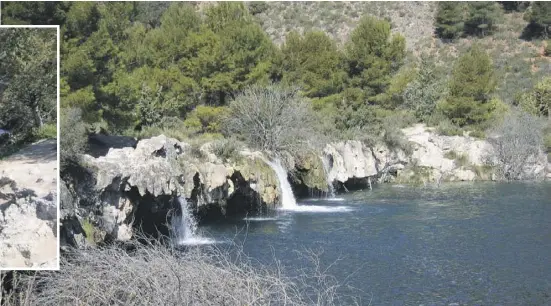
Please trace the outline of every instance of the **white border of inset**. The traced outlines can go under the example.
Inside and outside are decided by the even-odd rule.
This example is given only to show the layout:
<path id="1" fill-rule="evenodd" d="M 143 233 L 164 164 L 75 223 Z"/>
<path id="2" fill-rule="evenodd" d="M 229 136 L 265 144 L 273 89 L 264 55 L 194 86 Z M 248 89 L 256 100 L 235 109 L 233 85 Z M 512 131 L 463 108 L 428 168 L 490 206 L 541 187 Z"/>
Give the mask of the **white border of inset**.
<path id="1" fill-rule="evenodd" d="M 56 266 L 52 268 L 39 268 L 19 267 L 15 268 L 5 267 L 0 267 L 0 271 L 36 271 L 45 270 L 54 271 L 60 269 L 60 196 L 60 60 L 61 62 L 60 53 L 60 25 L 0 25 L 0 29 L 5 28 L 37 28 L 56 29 L 57 35 L 56 53 L 57 53 L 56 65 L 57 73 L 56 95 L 57 103 L 57 154 L 57 193 L 56 197 L 57 203 L 57 254 Z"/>

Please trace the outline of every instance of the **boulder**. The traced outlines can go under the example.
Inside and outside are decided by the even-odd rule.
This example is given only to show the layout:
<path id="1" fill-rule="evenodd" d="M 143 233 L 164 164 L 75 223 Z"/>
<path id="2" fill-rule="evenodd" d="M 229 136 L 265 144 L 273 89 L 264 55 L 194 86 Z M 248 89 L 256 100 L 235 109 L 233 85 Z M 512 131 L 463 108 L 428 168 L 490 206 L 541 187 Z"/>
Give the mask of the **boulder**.
<path id="1" fill-rule="evenodd" d="M 328 179 L 333 182 L 337 182 L 344 183 L 353 178 L 366 178 L 378 175 L 377 162 L 372 153 L 371 149 L 366 146 L 360 141 L 346 141 L 335 143 L 327 144 L 323 151 L 323 153 L 328 160 Z"/>

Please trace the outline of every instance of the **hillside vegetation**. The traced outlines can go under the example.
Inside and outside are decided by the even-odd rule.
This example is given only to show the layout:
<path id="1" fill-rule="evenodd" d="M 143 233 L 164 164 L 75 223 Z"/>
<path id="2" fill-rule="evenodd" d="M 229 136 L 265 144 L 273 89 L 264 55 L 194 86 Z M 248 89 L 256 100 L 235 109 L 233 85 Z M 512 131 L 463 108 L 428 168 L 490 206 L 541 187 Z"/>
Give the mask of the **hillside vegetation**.
<path id="1" fill-rule="evenodd" d="M 255 131 L 234 128 L 246 113 L 236 111 L 245 109 L 260 110 L 259 97 L 281 96 L 286 111 L 272 111 L 273 116 L 286 117 L 295 106 L 300 108 L 301 118 L 308 118 L 308 140 L 359 139 L 370 143 L 380 141 L 399 146 L 404 145 L 398 128 L 419 122 L 438 127 L 438 131 L 447 135 L 460 135 L 467 131 L 473 136 L 482 137 L 500 123 L 507 112 L 518 108 L 534 117 L 549 118 L 551 64 L 546 39 L 549 32 L 550 4 L 545 2 L 476 2 L 421 3 L 409 2 L 276 2 L 216 3 L 106 2 L 49 2 L 36 5 L 19 2 L 2 3 L 3 23 L 61 24 L 64 38 L 62 49 L 62 107 L 71 126 L 65 127 L 72 132 L 104 132 L 145 137 L 163 133 L 173 137 L 214 139 L 237 136 L 251 147 L 263 148 L 268 138 L 278 139 L 280 125 L 248 125 L 253 129 L 265 129 L 264 138 L 250 137 Z M 67 141 L 85 136 L 67 137 L 64 152 L 78 152 L 82 144 Z M 299 147 L 313 147 L 319 143 L 303 143 L 303 138 Z M 77 128 L 81 117 L 87 126 Z M 274 143 L 269 148 L 290 147 Z M 551 145 L 547 132 L 547 146 Z"/>

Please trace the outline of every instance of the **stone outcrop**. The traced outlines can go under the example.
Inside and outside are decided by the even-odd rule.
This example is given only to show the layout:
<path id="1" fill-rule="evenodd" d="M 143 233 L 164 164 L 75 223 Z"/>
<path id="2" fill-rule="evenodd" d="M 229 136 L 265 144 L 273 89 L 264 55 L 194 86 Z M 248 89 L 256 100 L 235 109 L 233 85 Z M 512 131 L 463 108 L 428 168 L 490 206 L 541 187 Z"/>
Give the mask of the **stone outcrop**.
<path id="1" fill-rule="evenodd" d="M 208 143 L 196 150 L 188 144 L 162 135 L 139 141 L 135 148 L 131 147 L 112 149 L 104 156 L 95 157 L 83 154 L 80 164 L 81 168 L 74 169 L 66 188 L 74 197 L 72 207 L 67 211 L 64 204 L 63 215 L 69 218 L 88 219 L 92 222 L 96 230 L 104 233 L 106 239 L 127 240 L 131 238 L 133 233 L 132 224 L 157 220 L 155 226 L 166 221 L 167 214 L 175 208 L 173 202 L 178 197 L 184 197 L 198 213 L 214 210 L 221 214 L 230 214 L 235 212 L 260 210 L 275 206 L 279 197 L 277 179 L 271 169 L 263 160 L 262 153 L 243 151 L 236 160 L 223 161 L 212 153 Z"/>
<path id="2" fill-rule="evenodd" d="M 134 236 L 134 225 L 139 225 L 146 233 L 154 232 L 167 223 L 170 215 L 177 208 L 176 199 L 183 196 L 199 217 L 210 216 L 220 216 L 245 212 L 252 213 L 276 207 L 281 196 L 276 174 L 265 161 L 269 158 L 263 153 L 244 150 L 225 158 L 216 155 L 217 150 L 212 142 L 197 147 L 162 135 L 139 141 L 133 146 L 109 149 L 103 156 L 82 155 L 79 167 L 71 170 L 61 189 L 62 215 L 63 220 L 62 241 L 77 244 L 97 243 L 106 240 L 127 240 Z M 314 191 L 329 192 L 328 184 L 339 190 L 362 188 L 376 182 L 403 182 L 425 184 L 453 181 L 495 180 L 494 169 L 486 164 L 492 157 L 492 145 L 488 142 L 467 136 L 441 136 L 422 124 L 401 130 L 409 144 L 406 148 L 393 148 L 381 143 L 370 147 L 359 141 L 345 141 L 327 144 L 321 156 L 311 153 L 293 157 L 289 155 L 279 156 L 288 174 L 296 196 L 311 196 Z M 550 166 L 536 158 L 527 171 L 540 171 Z"/>
<path id="3" fill-rule="evenodd" d="M 328 144 L 322 152 L 329 161 L 328 177 L 330 181 L 337 185 L 344 184 L 362 179 L 369 178 L 380 181 L 391 181 L 429 183 L 439 183 L 443 181 L 459 181 L 490 180 L 495 179 L 494 169 L 488 165 L 493 163 L 493 148 L 490 142 L 474 138 L 467 135 L 461 136 L 443 136 L 437 134 L 431 129 L 420 124 L 401 130 L 410 145 L 407 152 L 404 148 L 390 148 L 384 144 L 380 144 L 370 147 L 358 141 L 348 141 Z M 542 156 L 536 156 L 526 167 L 525 171 L 541 177 L 546 175 L 546 162 Z"/>
<path id="4" fill-rule="evenodd" d="M 0 268 L 40 268 L 55 269 L 57 265 L 58 244 L 57 239 L 57 186 L 57 156 L 56 140 L 52 139 L 33 144 L 0 162 Z"/>

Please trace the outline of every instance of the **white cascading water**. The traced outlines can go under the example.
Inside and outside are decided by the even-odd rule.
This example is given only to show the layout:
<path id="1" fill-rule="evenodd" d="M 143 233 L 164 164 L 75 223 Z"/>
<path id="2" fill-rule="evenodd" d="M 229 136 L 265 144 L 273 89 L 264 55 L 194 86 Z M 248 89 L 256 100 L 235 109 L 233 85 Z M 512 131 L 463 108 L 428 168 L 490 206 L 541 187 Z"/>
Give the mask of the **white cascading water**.
<path id="1" fill-rule="evenodd" d="M 325 206 L 303 205 L 298 205 L 294 196 L 292 190 L 290 183 L 289 183 L 286 170 L 283 168 L 279 160 L 276 159 L 272 162 L 266 160 L 266 162 L 274 171 L 276 173 L 281 191 L 282 197 L 282 205 L 281 210 L 301 212 L 337 212 L 350 211 L 350 208 L 345 206 Z"/>
<path id="2" fill-rule="evenodd" d="M 287 172 L 282 166 L 279 160 L 275 158 L 274 162 L 266 161 L 270 167 L 274 170 L 278 178 L 281 190 L 282 198 L 282 208 L 288 210 L 293 210 L 298 206 L 295 198 L 290 184 L 287 177 Z"/>
<path id="3" fill-rule="evenodd" d="M 325 156 L 321 157 L 322 163 L 326 177 L 327 184 L 328 188 L 328 196 L 332 198 L 336 197 L 335 196 L 335 193 L 332 181 L 330 180 L 329 175 L 330 169 L 328 157 L 324 155 Z"/>
<path id="4" fill-rule="evenodd" d="M 174 242 L 179 245 L 194 244 L 208 244 L 214 242 L 210 239 L 201 237 L 197 234 L 197 223 L 187 202 L 184 197 L 178 197 L 177 200 L 180 207 L 181 213 L 179 216 L 174 216 L 172 220 L 172 229 Z"/>

